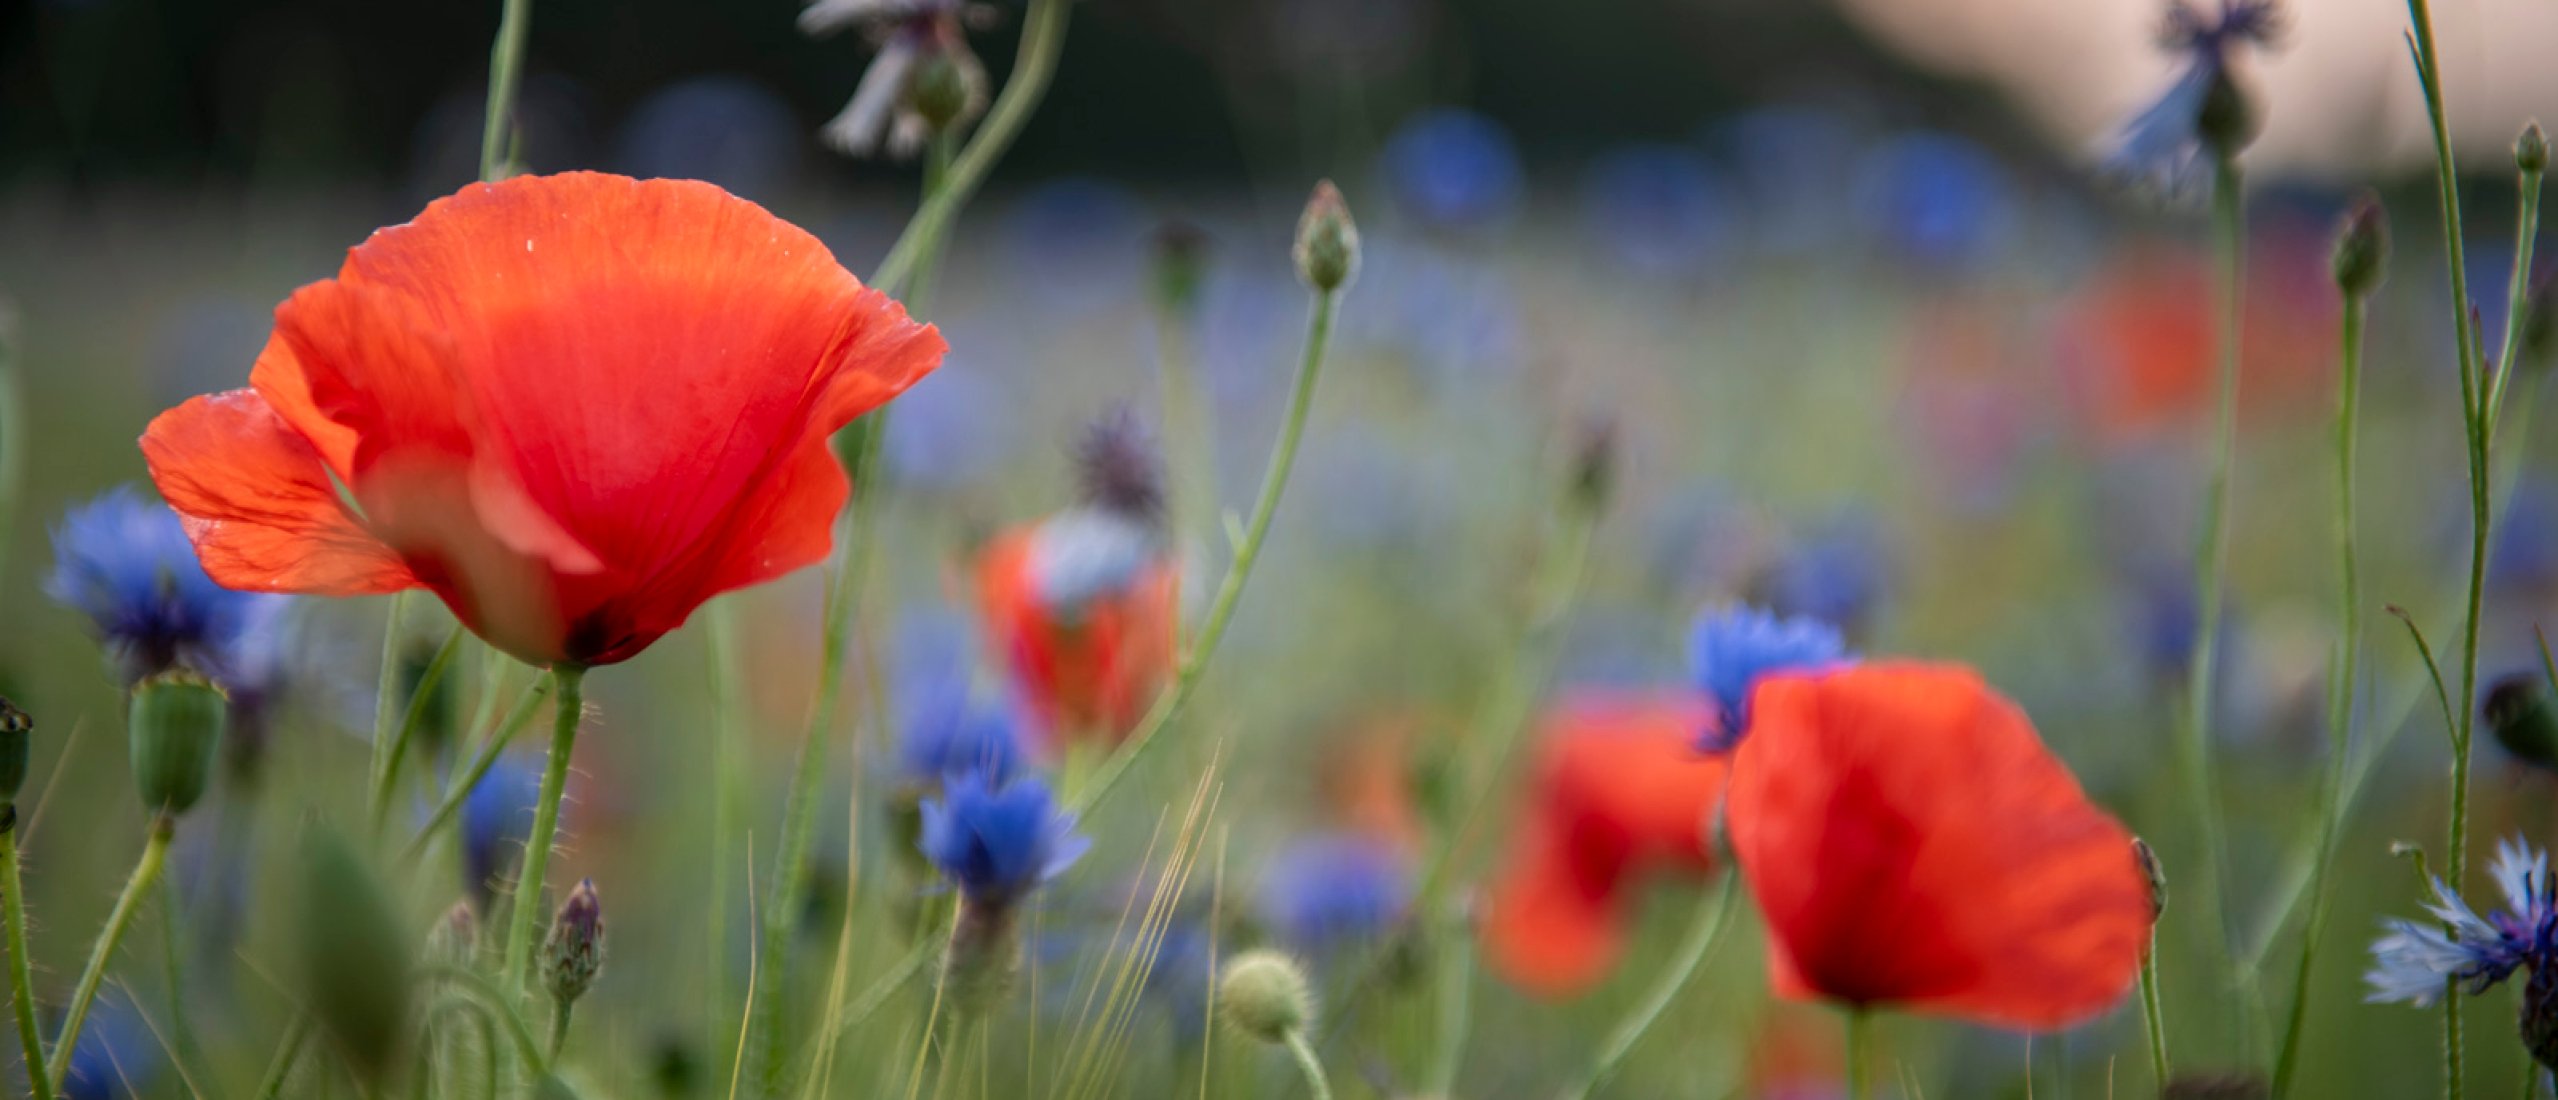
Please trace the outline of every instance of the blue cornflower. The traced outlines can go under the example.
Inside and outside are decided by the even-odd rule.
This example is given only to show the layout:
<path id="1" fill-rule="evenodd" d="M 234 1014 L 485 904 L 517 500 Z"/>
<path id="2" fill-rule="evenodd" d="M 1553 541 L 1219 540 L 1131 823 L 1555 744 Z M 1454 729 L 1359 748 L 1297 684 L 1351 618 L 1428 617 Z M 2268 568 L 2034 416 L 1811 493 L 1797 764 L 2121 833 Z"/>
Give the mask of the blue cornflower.
<path id="1" fill-rule="evenodd" d="M 1433 109 L 1411 117 L 1394 130 L 1381 152 L 1379 167 L 1398 206 L 1423 223 L 1440 228 L 1460 230 L 1480 228 L 1503 219 L 1517 207 L 1525 190 L 1525 177 L 1518 151 L 1502 124 L 1482 115 L 1458 109 Z"/>
<path id="2" fill-rule="evenodd" d="M 2177 78 L 2155 101 L 2126 124 L 2104 166 L 2109 175 L 2171 195 L 2190 193 L 2202 168 L 2207 141 L 2239 141 L 2239 134 L 2206 134 L 2207 126 L 2243 127 L 2244 122 L 2212 117 L 2243 110 L 2227 73 L 2234 50 L 2239 45 L 2268 46 L 2280 29 L 2280 14 L 2275 0 L 2222 0 L 2217 18 L 2181 0 L 2171 7 L 2159 41 L 2164 49 L 2183 56 L 2184 66 Z"/>
<path id="3" fill-rule="evenodd" d="M 1413 891 L 1410 868 L 1402 854 L 1376 838 L 1347 832 L 1309 837 L 1290 844 L 1272 858 L 1259 893 L 1259 909 L 1272 934 L 1291 949 L 1311 955 L 1380 936 L 1405 914 Z"/>
<path id="4" fill-rule="evenodd" d="M 901 693 L 899 760 L 903 778 L 911 783 L 937 787 L 953 776 L 975 774 L 996 785 L 1006 782 L 1020 765 L 1021 741 L 1018 710 L 1000 701 L 981 698 L 973 690 L 964 669 L 916 678 Z"/>
<path id="5" fill-rule="evenodd" d="M 2372 945 L 2373 966 L 2366 974 L 2370 1003 L 2401 1002 L 2423 1007 L 2439 998 L 2449 980 L 2459 981 L 2470 995 L 2478 995 L 2521 969 L 2541 970 L 2558 960 L 2558 885 L 2552 884 L 2546 855 L 2517 838 L 2500 843 L 2493 874 L 2508 907 L 2484 919 L 2439 877 L 2433 881 L 2434 900 L 2424 907 L 2440 924 L 2393 919 L 2382 922 L 2386 933 Z"/>
<path id="6" fill-rule="evenodd" d="M 1839 516 L 1793 544 L 1759 576 L 1755 595 L 1777 616 L 1809 618 L 1827 623 L 1846 635 L 1862 635 L 1886 589 L 1889 566 L 1881 534 L 1861 513 Z"/>
<path id="7" fill-rule="evenodd" d="M 53 533 L 56 564 L 44 587 L 53 599 L 88 616 L 123 679 L 132 681 L 182 665 L 225 684 L 250 671 L 248 643 L 261 633 L 275 629 L 290 597 L 228 590 L 207 576 L 175 512 L 123 486 L 67 513 Z"/>
<path id="8" fill-rule="evenodd" d="M 920 849 L 968 901 L 986 907 L 1003 909 L 1068 868 L 1091 847 L 1090 839 L 1076 832 L 1073 816 L 1059 811 L 1045 782 L 1029 775 L 995 786 L 979 775 L 968 774 L 949 779 L 940 797 L 923 800 Z"/>
<path id="9" fill-rule="evenodd" d="M 1693 627 L 1689 646 L 1693 678 L 1716 708 L 1717 724 L 1703 734 L 1702 747 L 1709 752 L 1724 752 L 1736 747 L 1747 729 L 1749 694 L 1761 678 L 1774 672 L 1821 670 L 1853 659 L 1837 629 L 1809 618 L 1782 618 L 1759 608 L 1737 605 L 1703 613 Z"/>
<path id="10" fill-rule="evenodd" d="M 543 779 L 541 766 L 529 758 L 501 754 L 470 791 L 458 812 L 467 884 L 486 908 L 497 881 L 508 871 L 533 827 Z"/>
<path id="11" fill-rule="evenodd" d="M 1675 277 L 1699 274 L 1727 250 L 1735 229 L 1734 209 L 1725 187 L 1701 152 L 1669 144 L 1637 144 L 1606 153 L 1591 165 L 1582 188 L 1583 219 L 1609 257 L 1640 276 Z"/>

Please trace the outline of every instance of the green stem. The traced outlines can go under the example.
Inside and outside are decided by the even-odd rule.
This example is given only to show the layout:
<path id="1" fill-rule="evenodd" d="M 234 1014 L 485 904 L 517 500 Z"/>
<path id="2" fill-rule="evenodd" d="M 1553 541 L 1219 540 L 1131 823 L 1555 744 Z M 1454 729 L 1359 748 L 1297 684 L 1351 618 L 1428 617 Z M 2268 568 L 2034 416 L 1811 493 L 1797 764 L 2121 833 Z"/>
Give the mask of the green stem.
<path id="1" fill-rule="evenodd" d="M 1233 552 L 1231 563 L 1190 648 L 1184 653 L 1173 682 L 1161 692 L 1133 732 L 1112 752 L 1073 800 L 1073 812 L 1089 813 L 1147 752 L 1185 704 L 1225 634 L 1251 572 L 1263 548 L 1290 475 L 1303 436 L 1333 326 L 1340 290 L 1316 290 L 1305 346 L 1281 432 L 1270 459 L 1251 518 Z"/>
<path id="2" fill-rule="evenodd" d="M 2232 155 L 2220 156 L 2214 186 L 2214 234 L 2219 254 L 2223 296 L 2217 410 L 2195 571 L 2197 622 L 2190 658 L 2179 754 L 2204 854 L 2200 911 L 2211 921 L 2219 948 L 2235 973 L 2235 950 L 2226 920 L 2224 827 L 2214 777 L 2211 729 L 2229 550 L 2229 518 L 2241 352 L 2244 258 L 2242 179 Z"/>
<path id="3" fill-rule="evenodd" d="M 400 709 L 399 640 L 410 591 L 404 590 L 392 595 L 385 615 L 377 678 L 374 721 L 371 735 L 368 774 L 371 778 L 369 786 L 377 800 L 384 796 L 387 785 L 388 761 Z"/>
<path id="4" fill-rule="evenodd" d="M 1852 1005 L 1844 1009 L 1845 1020 L 1846 1100 L 1864 1100 L 1868 1097 L 1870 1073 L 1871 1013 L 1864 1005 Z"/>
<path id="5" fill-rule="evenodd" d="M 385 826 L 394 788 L 408 751 L 440 686 L 466 635 L 464 628 L 456 623 L 431 659 L 409 697 L 402 716 L 376 769 L 370 803 L 371 828 L 377 837 Z M 397 695 L 389 689 L 398 683 L 396 666 L 389 656 L 395 652 L 394 639 L 386 636 L 386 677 L 382 685 L 388 699 Z M 376 710 L 388 711 L 386 703 Z"/>
<path id="6" fill-rule="evenodd" d="M 31 967 L 26 948 L 25 921 L 15 807 L 0 809 L 0 923 L 4 921 L 13 1011 L 34 1100 L 53 1100 L 53 1087 L 50 1075 L 37 1069 L 45 1064 L 31 985 Z"/>
<path id="7" fill-rule="evenodd" d="M 2523 169 L 2519 174 L 2515 253 L 2509 281 L 2505 332 L 2497 368 L 2486 402 L 2485 419 L 2491 426 L 2498 421 L 2511 379 L 2520 369 L 2519 357 L 2529 305 L 2534 251 L 2539 226 L 2543 172 Z"/>
<path id="8" fill-rule="evenodd" d="M 1595 1059 L 1577 1082 L 1562 1094 L 1565 1100 L 1581 1100 L 1597 1092 L 1614 1076 L 1630 1053 L 1682 993 L 1692 984 L 1719 942 L 1743 891 L 1728 871 L 1711 899 L 1699 907 L 1697 920 L 1651 991 L 1608 1036 Z"/>
<path id="9" fill-rule="evenodd" d="M 746 732 L 739 711 L 743 673 L 738 661 L 735 615 L 731 601 L 718 600 L 707 607 L 710 706 L 714 725 L 712 751 L 713 782 L 706 929 L 709 953 L 707 970 L 710 1001 L 708 1051 L 721 1051 L 732 1038 L 732 1029 L 723 1022 L 735 1018 L 728 1007 L 730 979 L 729 913 L 733 900 L 733 870 L 730 855 L 730 839 L 738 834 L 738 788 L 741 784 L 740 743 Z"/>
<path id="10" fill-rule="evenodd" d="M 103 981 L 107 967 L 143 898 L 148 893 L 163 870 L 174 830 L 175 820 L 160 816 L 153 823 L 143 851 L 93 947 L 46 1065 L 46 1072 L 55 1083 L 62 1082 L 90 1008 Z"/>
<path id="11" fill-rule="evenodd" d="M 1474 974 L 1473 939 L 1466 927 L 1452 920 L 1436 938 L 1438 959 L 1435 968 L 1439 977 L 1437 1013 L 1438 1034 L 1430 1070 L 1424 1080 L 1426 1096 L 1454 1096 L 1472 1021 L 1471 1006 Z"/>
<path id="12" fill-rule="evenodd" d="M 503 971 L 509 990 L 521 990 L 529 979 L 534 927 L 541 900 L 574 744 L 583 715 L 582 684 L 584 667 L 563 663 L 550 670 L 556 693 L 554 730 L 535 818 L 522 860 L 522 870 L 513 892 Z"/>
<path id="13" fill-rule="evenodd" d="M 404 867 L 412 864 L 424 854 L 444 824 L 452 819 L 477 785 L 520 732 L 532 723 L 540 704 L 552 691 L 550 679 L 538 678 L 527 686 L 503 720 L 491 733 L 470 765 L 457 775 L 444 797 L 399 856 L 399 864 Z"/>
<path id="14" fill-rule="evenodd" d="M 547 1046 L 546 1061 L 556 1062 L 564 1046 L 568 1031 L 572 1006 L 569 1001 L 554 998 L 553 1002 Z"/>
<path id="15" fill-rule="evenodd" d="M 942 237 L 1033 114 L 1047 90 L 1062 49 L 1072 0 L 1031 0 L 1014 69 L 981 127 L 957 160 L 942 187 L 931 200 L 921 205 L 870 280 L 874 287 L 894 294 L 929 251 L 937 250 Z"/>
<path id="16" fill-rule="evenodd" d="M 2313 967 L 2329 909 L 2328 884 L 2343 824 L 2342 797 L 2356 701 L 2360 627 L 2356 508 L 2357 431 L 2362 350 L 2367 306 L 2363 295 L 2349 292 L 2344 303 L 2341 341 L 2342 361 L 2335 435 L 2337 464 L 2338 612 L 2340 634 L 2334 658 L 2327 712 L 2329 763 L 2317 803 L 2319 839 L 2309 892 L 2309 908 L 2287 1017 L 2272 1081 L 2273 1096 L 2288 1097 L 2305 1029 Z"/>
<path id="17" fill-rule="evenodd" d="M 419 973 L 424 978 L 449 982 L 469 998 L 479 1003 L 506 1031 L 527 1071 L 526 1078 L 537 1080 L 548 1072 L 549 1063 L 508 993 L 476 968 L 446 964 L 423 967 Z"/>
<path id="18" fill-rule="evenodd" d="M 1284 1042 L 1302 1073 L 1315 1100 L 1331 1100 L 1332 1095 L 1324 1068 L 1302 1029 L 1292 1029 L 1285 1034 Z"/>
<path id="19" fill-rule="evenodd" d="M 305 1045 L 312 1027 L 311 1016 L 297 1011 L 291 1019 L 275 1053 L 256 1091 L 259 1100 L 278 1100 Z"/>
<path id="20" fill-rule="evenodd" d="M 510 169 L 508 159 L 509 133 L 522 68 L 529 22 L 529 0 L 503 0 L 500 25 L 491 51 L 491 66 L 481 156 L 481 180 L 492 183 L 506 177 Z"/>
<path id="21" fill-rule="evenodd" d="M 2170 1078 L 2170 1068 L 2156 962 L 2155 929 L 2150 942 L 2144 947 L 2140 963 L 2139 982 L 2148 1052 L 2155 1086 L 2163 1093 Z"/>

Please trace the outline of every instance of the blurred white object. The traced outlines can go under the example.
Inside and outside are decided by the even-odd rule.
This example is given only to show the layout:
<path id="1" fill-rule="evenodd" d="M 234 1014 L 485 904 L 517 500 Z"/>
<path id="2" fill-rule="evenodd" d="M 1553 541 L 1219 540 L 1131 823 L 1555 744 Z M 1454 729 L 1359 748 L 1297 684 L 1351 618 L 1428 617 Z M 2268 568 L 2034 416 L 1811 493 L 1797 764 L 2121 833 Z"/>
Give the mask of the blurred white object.
<path id="1" fill-rule="evenodd" d="M 1851 18 L 1922 65 L 1950 76 L 1984 80 L 2002 88 L 2058 142 L 2095 160 L 2113 141 L 2120 127 L 2175 78 L 2178 59 L 2156 45 L 2167 7 L 2165 0 L 1835 0 Z M 2404 0 L 2288 0 L 2278 48 L 2240 70 L 2262 113 L 2264 131 L 2246 156 L 2253 170 L 2289 176 L 2359 177 L 2421 165 L 2431 154 L 2423 103 L 2402 35 L 2409 23 Z M 2558 69 L 2548 51 L 2558 40 L 2558 3 L 2551 0 L 2431 0 L 2450 119 L 2465 171 L 2511 171 L 2506 151 L 2526 121 L 2538 116 L 2558 121 Z"/>

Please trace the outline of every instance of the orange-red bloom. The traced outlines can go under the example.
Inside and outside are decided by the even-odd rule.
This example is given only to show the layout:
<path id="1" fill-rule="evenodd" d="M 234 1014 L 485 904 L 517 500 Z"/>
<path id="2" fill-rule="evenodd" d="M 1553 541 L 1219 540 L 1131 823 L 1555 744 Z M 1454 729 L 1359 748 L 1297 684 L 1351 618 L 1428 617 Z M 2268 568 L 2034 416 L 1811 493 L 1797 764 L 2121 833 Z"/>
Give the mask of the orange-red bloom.
<path id="1" fill-rule="evenodd" d="M 231 588 L 337 595 L 375 594 L 427 586 L 489 642 L 531 663 L 605 664 L 633 657 L 713 594 L 773 578 L 823 558 L 849 485 L 826 445 L 831 432 L 900 392 L 938 365 L 945 344 L 884 294 L 863 287 L 813 236 L 708 184 L 578 173 L 473 185 L 355 247 L 335 278 L 303 287 L 277 309 L 275 329 L 243 389 L 194 399 L 154 420 L 141 443 L 159 490 L 181 515 L 210 575 Z"/>
<path id="2" fill-rule="evenodd" d="M 1815 675 L 1777 675 L 1762 682 L 1754 697 L 1752 726 L 1733 757 L 1726 826 L 1734 852 L 1769 929 L 1773 984 L 1782 996 L 1899 1007 L 2031 1030 L 2066 1027 L 2107 1009 L 2129 989 L 2153 919 L 2148 883 L 2135 864 L 2130 834 L 2086 799 L 2074 777 L 2044 747 L 2023 712 L 1964 667 L 1878 662 Z"/>
<path id="3" fill-rule="evenodd" d="M 978 564 L 978 592 L 990 639 L 1036 718 L 1040 736 L 1051 751 L 1070 738 L 1093 737 L 1112 742 L 1132 731 L 1172 669 L 1178 574 L 1168 559 L 1148 560 L 1123 583 L 1061 601 L 1043 585 L 1039 560 L 1044 524 L 1032 524 L 1002 534 L 986 548 Z"/>
<path id="4" fill-rule="evenodd" d="M 1578 992 L 1602 979 L 1622 949 L 1624 910 L 1646 878 L 1662 871 L 1700 878 L 1714 867 L 1707 831 L 1728 772 L 1724 759 L 1703 755 L 1696 746 L 1699 733 L 1713 722 L 1712 709 L 1703 698 L 1683 695 L 1586 695 L 1565 701 L 1544 721 L 1542 754 L 1520 836 L 1515 839 L 1506 868 L 1492 890 L 1483 933 L 1487 958 L 1509 981 L 1542 995 L 1557 996 Z"/>

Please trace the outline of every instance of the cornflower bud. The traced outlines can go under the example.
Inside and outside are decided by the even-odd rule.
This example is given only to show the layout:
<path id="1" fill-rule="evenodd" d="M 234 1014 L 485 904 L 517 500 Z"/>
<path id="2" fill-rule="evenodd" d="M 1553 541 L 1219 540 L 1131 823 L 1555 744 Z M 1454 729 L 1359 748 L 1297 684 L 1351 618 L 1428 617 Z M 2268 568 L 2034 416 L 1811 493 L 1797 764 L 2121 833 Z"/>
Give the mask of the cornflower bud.
<path id="1" fill-rule="evenodd" d="M 2365 299 L 2381 285 L 2390 253 L 2390 241 L 2385 209 L 2376 195 L 2366 192 L 2353 201 L 2338 231 L 2331 258 L 2332 274 L 2339 288 L 2348 298 Z"/>
<path id="2" fill-rule="evenodd" d="M 2524 672 L 2501 677 L 2491 685 L 2481 705 L 2481 713 L 2498 743 L 2523 762 L 2546 769 L 2558 770 L 2558 711 L 2553 711 L 2542 673 Z"/>
<path id="3" fill-rule="evenodd" d="M 1330 180 L 1319 181 L 1301 215 L 1292 255 L 1301 278 L 1310 287 L 1327 292 L 1341 290 L 1355 278 L 1361 260 L 1360 237 L 1341 193 Z"/>
<path id="4" fill-rule="evenodd" d="M 601 969 L 605 950 L 605 932 L 599 898 L 590 878 L 580 882 L 556 911 L 542 951 L 541 972 L 544 984 L 554 1000 L 563 1006 L 573 1004 L 589 990 Z"/>
<path id="5" fill-rule="evenodd" d="M 184 813 L 200 799 L 207 785 L 216 751 L 228 726 L 229 702 L 220 688 L 194 672 L 178 669 L 149 676 L 135 685 L 129 699 L 129 730 L 131 762 L 138 791 L 146 810 L 173 818 Z"/>
<path id="6" fill-rule="evenodd" d="M 1209 240 L 1208 235 L 1196 225 L 1181 221 L 1170 221 L 1155 233 L 1153 253 L 1154 298 L 1158 311 L 1169 317 L 1186 317 L 1194 312 L 1204 278 Z"/>
<path id="7" fill-rule="evenodd" d="M 462 899 L 451 906 L 429 931 L 423 953 L 427 963 L 468 967 L 478 954 L 481 928 L 477 912 L 468 899 Z"/>
<path id="8" fill-rule="evenodd" d="M 1267 1043 L 1280 1043 L 1309 1026 L 1314 1014 L 1313 996 L 1305 974 L 1294 961 L 1277 951 L 1257 950 L 1244 953 L 1228 963 L 1217 985 L 1218 1011 L 1227 1024 L 1248 1037 Z"/>
<path id="9" fill-rule="evenodd" d="M 29 768 L 33 723 L 31 717 L 5 697 L 0 697 L 0 812 L 13 807 L 16 796 L 22 788 Z"/>
<path id="10" fill-rule="evenodd" d="M 2149 884 L 2153 922 L 2163 915 L 2168 903 L 2168 884 L 2162 865 L 2154 849 L 2143 839 L 2135 837 L 2132 843 L 2134 860 Z"/>
<path id="11" fill-rule="evenodd" d="M 2528 123 L 2517 139 L 2514 148 L 2515 161 L 2519 170 L 2528 174 L 2539 174 L 2547 169 L 2549 158 L 2549 143 L 2540 125 L 2535 120 Z"/>

